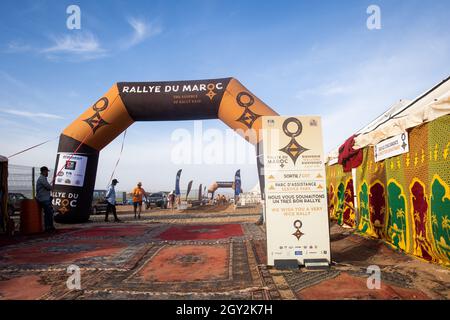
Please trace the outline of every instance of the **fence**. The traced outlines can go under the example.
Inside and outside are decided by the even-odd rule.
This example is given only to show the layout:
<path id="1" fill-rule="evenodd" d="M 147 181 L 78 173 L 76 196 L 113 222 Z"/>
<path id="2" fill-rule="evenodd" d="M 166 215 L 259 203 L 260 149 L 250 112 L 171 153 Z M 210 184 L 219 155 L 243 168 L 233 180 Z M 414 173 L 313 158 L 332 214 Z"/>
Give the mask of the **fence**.
<path id="1" fill-rule="evenodd" d="M 35 188 L 35 184 L 40 174 L 40 168 L 36 167 L 18 165 L 14 165 L 8 164 L 8 191 L 11 193 L 20 193 L 24 194 L 27 198 L 33 198 Z M 52 170 L 49 173 L 49 181 L 53 175 Z"/>

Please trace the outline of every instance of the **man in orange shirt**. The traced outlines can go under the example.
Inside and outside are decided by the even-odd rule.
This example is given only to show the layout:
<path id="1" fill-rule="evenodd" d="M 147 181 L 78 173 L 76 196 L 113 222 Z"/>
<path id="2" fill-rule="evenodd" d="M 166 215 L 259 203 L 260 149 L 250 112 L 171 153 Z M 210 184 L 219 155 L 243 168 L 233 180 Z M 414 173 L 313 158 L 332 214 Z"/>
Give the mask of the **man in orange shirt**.
<path id="1" fill-rule="evenodd" d="M 134 216 L 135 220 L 137 218 L 137 214 L 138 212 L 138 217 L 140 220 L 140 217 L 142 209 L 142 205 L 143 197 L 145 197 L 145 191 L 142 187 L 142 183 L 140 182 L 138 182 L 137 186 L 133 191 L 133 196 Z"/>

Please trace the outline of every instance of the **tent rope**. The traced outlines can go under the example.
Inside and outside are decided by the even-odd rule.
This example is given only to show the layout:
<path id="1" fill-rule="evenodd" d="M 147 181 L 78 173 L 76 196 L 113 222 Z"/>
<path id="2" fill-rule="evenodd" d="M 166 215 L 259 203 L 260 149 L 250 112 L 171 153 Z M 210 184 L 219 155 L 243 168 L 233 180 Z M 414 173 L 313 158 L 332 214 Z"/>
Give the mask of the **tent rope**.
<path id="1" fill-rule="evenodd" d="M 113 170 L 109 180 L 108 182 L 108 186 L 109 186 L 111 182 L 117 168 L 121 158 L 123 152 L 125 139 L 126 138 L 126 134 L 127 130 L 125 130 L 123 136 L 121 147 L 120 151 L 119 156 Z"/>
<path id="2" fill-rule="evenodd" d="M 9 159 L 23 153 L 38 147 L 43 145 L 49 142 L 56 140 L 59 136 L 53 138 L 40 143 L 25 149 L 11 155 L 7 157 Z"/>

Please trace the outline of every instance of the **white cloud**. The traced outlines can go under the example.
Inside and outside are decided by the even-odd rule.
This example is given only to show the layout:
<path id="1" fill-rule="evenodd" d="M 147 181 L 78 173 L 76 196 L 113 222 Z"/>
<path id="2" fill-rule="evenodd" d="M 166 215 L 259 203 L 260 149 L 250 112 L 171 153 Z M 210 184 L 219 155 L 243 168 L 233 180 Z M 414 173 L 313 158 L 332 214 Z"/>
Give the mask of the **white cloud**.
<path id="1" fill-rule="evenodd" d="M 14 40 L 14 41 L 9 42 L 6 49 L 6 53 L 15 53 L 28 52 L 33 50 L 33 48 L 29 45 L 22 42 L 18 40 Z"/>
<path id="2" fill-rule="evenodd" d="M 50 58 L 55 58 L 67 55 L 72 58 L 80 58 L 83 60 L 89 60 L 98 58 L 106 56 L 107 51 L 101 47 L 100 43 L 92 33 L 86 32 L 84 33 L 78 33 L 67 35 L 68 34 L 58 37 L 53 37 L 53 45 L 49 47 L 42 49 L 40 53 L 46 54 Z"/>
<path id="3" fill-rule="evenodd" d="M 329 97 L 327 96 L 332 96 L 345 94 L 349 94 L 353 92 L 352 86 L 347 85 L 343 85 L 336 82 L 332 82 L 327 84 L 301 90 L 297 93 L 296 98 L 301 99 L 305 98 L 307 96 L 311 95 Z"/>
<path id="4" fill-rule="evenodd" d="M 8 43 L 4 52 L 9 53 L 31 52 L 41 54 L 52 60 L 62 59 L 72 61 L 83 61 L 96 59 L 105 57 L 111 54 L 114 54 L 113 50 L 108 50 L 103 47 L 95 35 L 90 32 L 71 32 L 73 33 L 50 37 L 52 42 L 49 46 L 42 48 L 37 47 L 24 43 L 20 40 L 14 40 Z M 128 23 L 132 27 L 133 33 L 125 39 L 121 41 L 120 47 L 125 50 L 137 45 L 152 37 L 161 33 L 162 29 L 158 23 L 151 23 L 144 20 L 132 17 L 128 19 Z"/>
<path id="5" fill-rule="evenodd" d="M 130 40 L 126 41 L 122 46 L 125 50 L 140 43 L 151 37 L 155 36 L 161 33 L 163 31 L 159 25 L 153 23 L 149 23 L 143 20 L 135 18 L 128 18 L 128 22 L 133 29 L 133 33 Z"/>
<path id="6" fill-rule="evenodd" d="M 12 109 L 0 109 L 0 112 L 23 117 L 32 118 L 37 118 L 56 119 L 64 119 L 63 117 L 53 114 L 37 112 L 21 111 L 16 110 Z"/>
<path id="7" fill-rule="evenodd" d="M 13 85 L 22 89 L 26 88 L 26 84 L 14 77 L 8 73 L 2 70 L 0 70 L 0 78 Z"/>

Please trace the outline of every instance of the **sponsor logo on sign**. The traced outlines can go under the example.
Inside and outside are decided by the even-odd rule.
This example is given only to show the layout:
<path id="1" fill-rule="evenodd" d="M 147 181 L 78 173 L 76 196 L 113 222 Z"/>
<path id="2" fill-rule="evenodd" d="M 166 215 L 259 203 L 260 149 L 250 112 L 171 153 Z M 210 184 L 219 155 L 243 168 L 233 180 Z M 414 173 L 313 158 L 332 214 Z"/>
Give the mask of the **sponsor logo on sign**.
<path id="1" fill-rule="evenodd" d="M 300 220 L 296 220 L 294 223 L 294 228 L 295 226 L 296 230 L 292 235 L 294 235 L 299 241 L 300 239 L 300 238 L 305 234 L 300 231 L 300 230 L 302 226 L 302 222 Z"/>
<path id="2" fill-rule="evenodd" d="M 309 149 L 302 146 L 297 142 L 295 138 L 299 136 L 302 132 L 303 128 L 301 121 L 296 118 L 291 117 L 285 120 L 282 127 L 284 132 L 287 136 L 291 138 L 291 141 L 283 148 L 279 150 L 285 153 L 290 157 L 294 164 L 300 155 Z M 291 122 L 295 124 L 297 128 L 293 131 L 289 131 L 288 127 Z"/>

